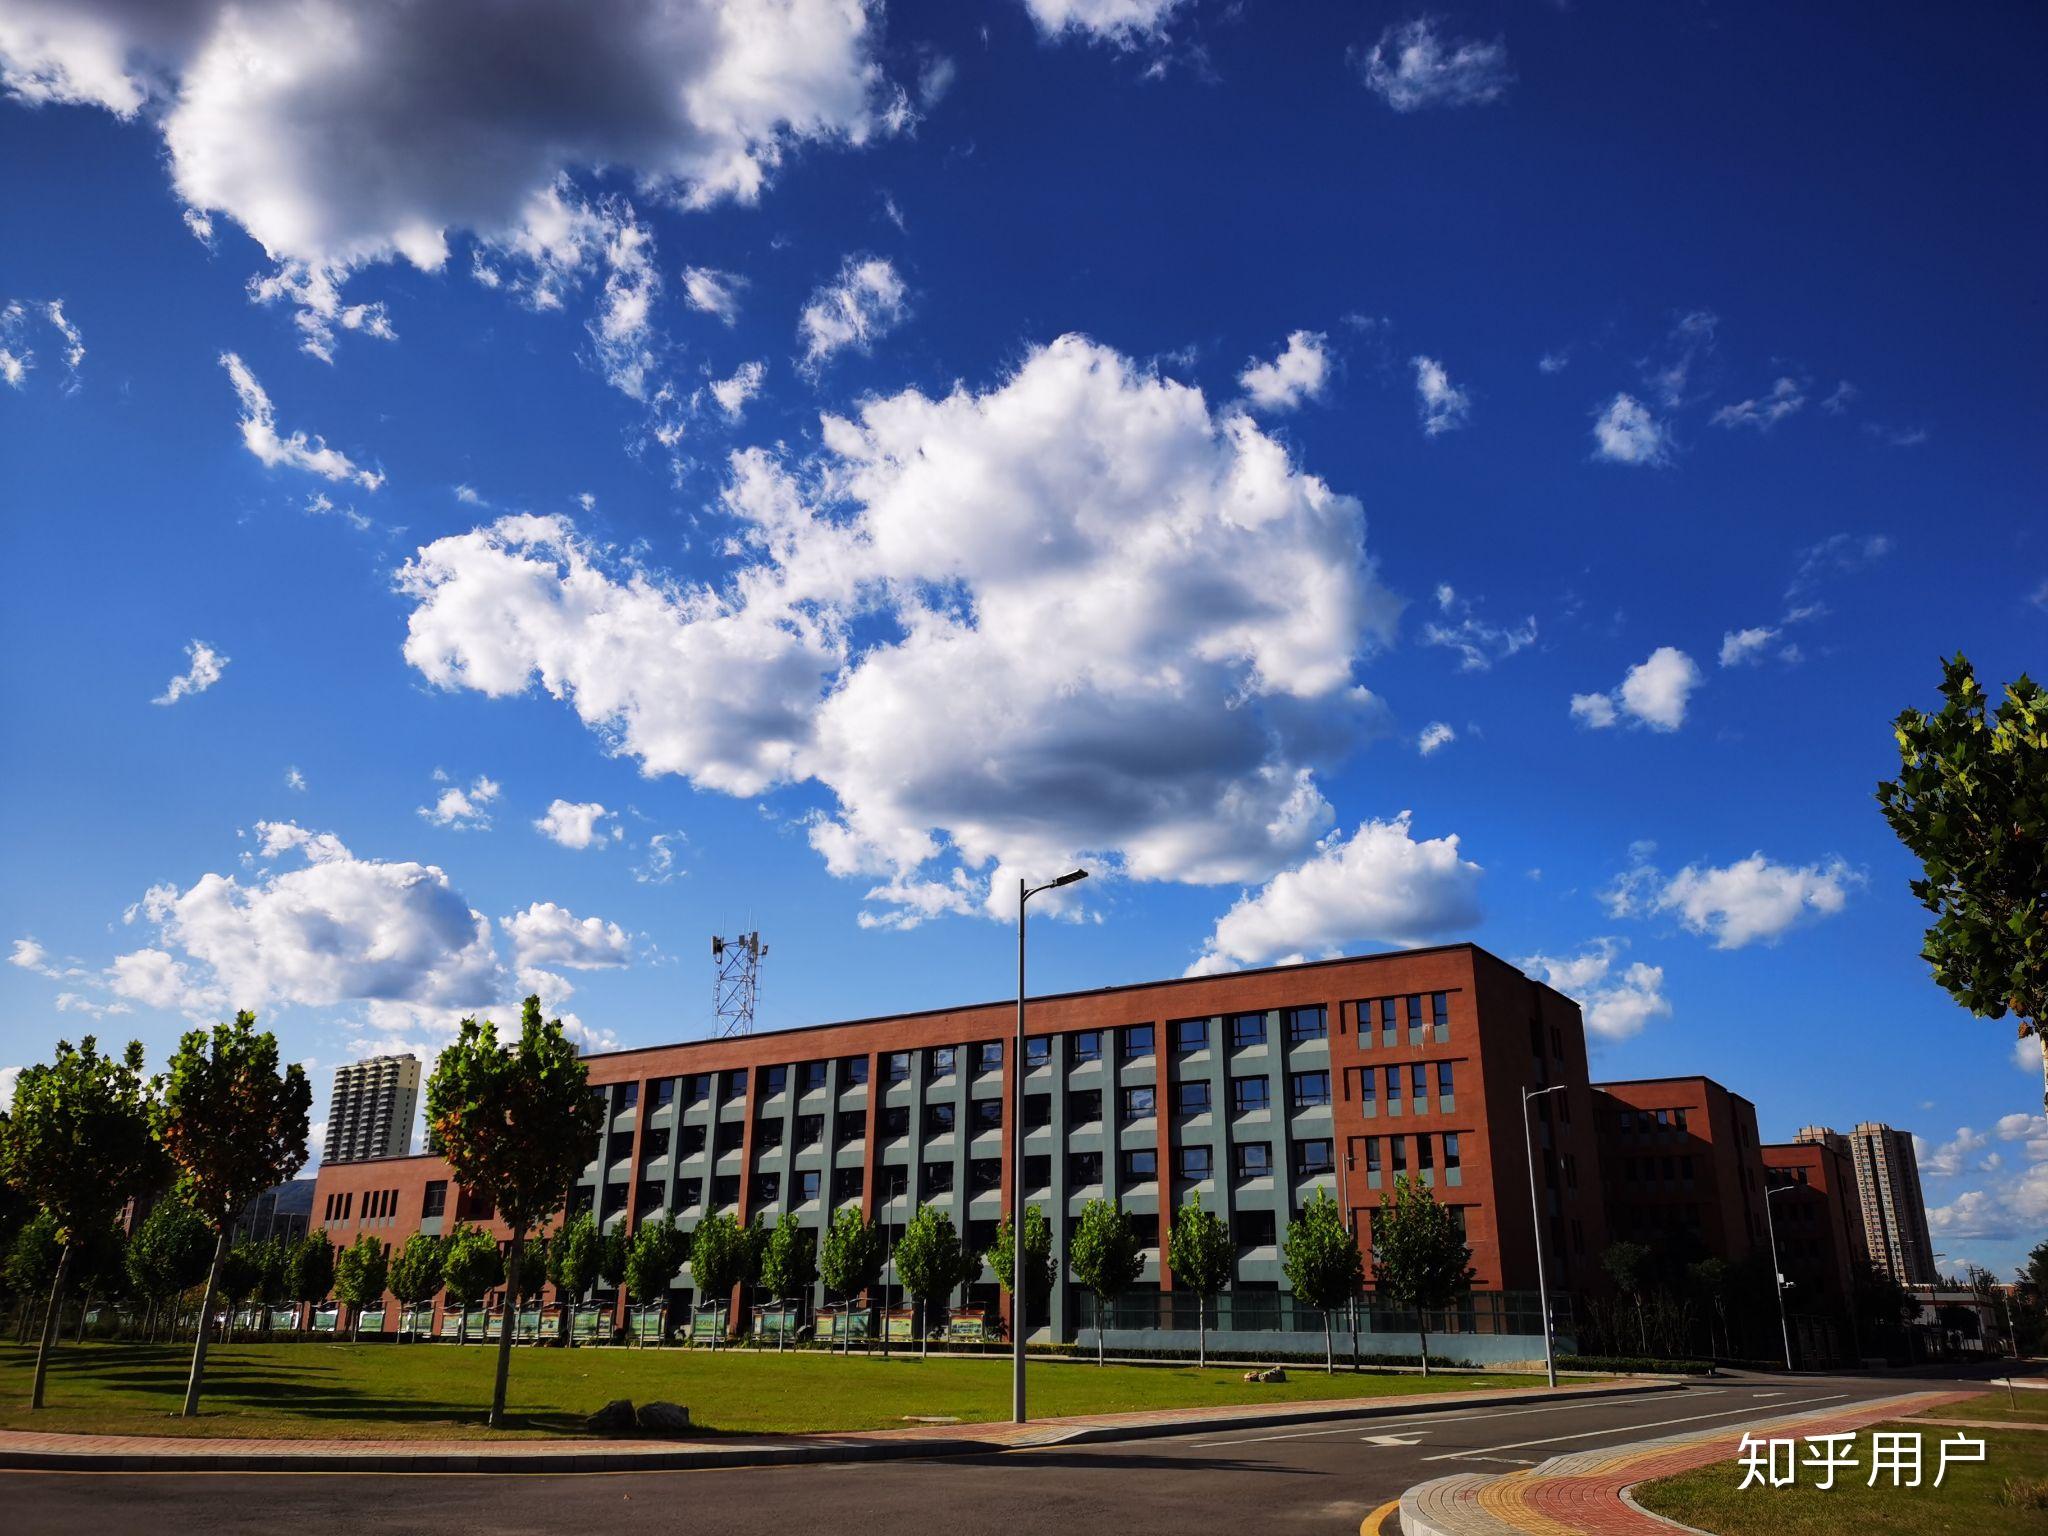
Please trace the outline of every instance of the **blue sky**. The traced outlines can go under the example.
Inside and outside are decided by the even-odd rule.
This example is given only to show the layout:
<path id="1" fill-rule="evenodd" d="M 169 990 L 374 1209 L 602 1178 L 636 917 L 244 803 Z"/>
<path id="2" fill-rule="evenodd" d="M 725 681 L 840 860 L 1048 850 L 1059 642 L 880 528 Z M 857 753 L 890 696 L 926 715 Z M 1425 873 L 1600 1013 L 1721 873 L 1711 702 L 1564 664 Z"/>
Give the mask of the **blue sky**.
<path id="1" fill-rule="evenodd" d="M 710 1022 L 709 934 L 763 931 L 765 1027 L 1001 996 L 1010 966 L 1003 882 L 1084 860 L 1099 874 L 1034 945 L 1034 980 L 1050 990 L 1470 936 L 1586 1002 L 1600 1076 L 1709 1072 L 1756 1101 L 1766 1136 L 1878 1118 L 1920 1133 L 1939 1248 L 2005 1269 L 2048 1229 L 2048 1123 L 2006 1025 L 1969 1020 L 1925 978 L 1907 863 L 1873 808 L 1897 710 L 1933 700 L 1941 655 L 1963 649 L 1994 682 L 2040 666 L 2048 616 L 2038 263 L 2048 136 L 2029 96 L 2043 23 L 2017 6 L 1954 24 L 1895 7 L 1231 4 L 1121 0 L 595 4 L 371 6 L 13 2 L 0 7 L 0 436 L 11 591 L 6 636 L 0 1068 L 91 1028 L 165 1048 L 188 1019 L 254 1005 L 316 1074 L 372 1045 L 433 1049 L 454 1018 L 538 988 L 598 1046 L 696 1037 Z"/>

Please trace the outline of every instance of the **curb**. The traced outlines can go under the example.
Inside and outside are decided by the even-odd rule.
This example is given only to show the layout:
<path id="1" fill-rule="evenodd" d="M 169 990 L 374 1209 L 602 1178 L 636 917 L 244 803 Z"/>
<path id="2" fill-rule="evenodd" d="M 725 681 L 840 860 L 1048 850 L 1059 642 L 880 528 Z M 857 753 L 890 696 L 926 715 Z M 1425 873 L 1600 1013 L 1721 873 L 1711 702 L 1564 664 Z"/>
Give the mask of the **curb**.
<path id="1" fill-rule="evenodd" d="M 1081 1424 L 1063 1430 L 1049 1425 L 1045 1437 L 1012 1442 L 964 1437 L 892 1441 L 823 1438 L 727 1447 L 699 1444 L 664 1450 L 526 1451 L 506 1447 L 480 1451 L 213 1451 L 130 1453 L 106 1450 L 0 1450 L 0 1470 L 87 1473 L 183 1472 L 544 1474 L 550 1475 L 847 1463 L 1009 1453 L 1253 1428 L 1418 1415 L 1530 1401 L 1526 1390 L 1426 1403 L 1373 1400 L 1287 1414 L 1266 1413 L 1135 1424 Z M 1569 1402 L 1685 1389 L 1682 1381 L 1601 1388 L 1567 1388 L 1543 1395 L 1544 1402 Z"/>

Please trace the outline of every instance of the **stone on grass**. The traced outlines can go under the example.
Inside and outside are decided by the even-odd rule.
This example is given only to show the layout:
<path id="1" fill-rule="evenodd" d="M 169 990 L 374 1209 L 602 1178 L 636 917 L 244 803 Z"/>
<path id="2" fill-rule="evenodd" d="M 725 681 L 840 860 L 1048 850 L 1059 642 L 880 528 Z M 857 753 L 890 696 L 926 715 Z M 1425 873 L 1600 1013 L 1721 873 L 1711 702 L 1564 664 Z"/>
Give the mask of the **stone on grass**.
<path id="1" fill-rule="evenodd" d="M 691 1428 L 690 1414 L 687 1407 L 664 1401 L 655 1401 L 641 1406 L 638 1411 L 638 1425 L 641 1430 L 654 1434 L 680 1434 L 689 1432 Z"/>
<path id="2" fill-rule="evenodd" d="M 585 1428 L 595 1434 L 618 1435 L 630 1433 L 634 1429 L 636 1421 L 634 1406 L 629 1399 L 617 1399 L 609 1402 L 586 1419 Z"/>
<path id="3" fill-rule="evenodd" d="M 1281 1383 L 1287 1380 L 1286 1370 L 1278 1367 L 1263 1369 L 1254 1369 L 1244 1373 L 1243 1380 L 1249 1383 Z"/>

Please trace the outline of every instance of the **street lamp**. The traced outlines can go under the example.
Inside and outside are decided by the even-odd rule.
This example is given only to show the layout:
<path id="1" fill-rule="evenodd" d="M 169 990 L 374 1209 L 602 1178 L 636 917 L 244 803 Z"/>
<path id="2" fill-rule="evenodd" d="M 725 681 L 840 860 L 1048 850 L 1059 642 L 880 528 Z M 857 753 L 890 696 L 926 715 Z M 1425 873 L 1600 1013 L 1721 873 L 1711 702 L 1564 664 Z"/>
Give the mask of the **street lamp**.
<path id="1" fill-rule="evenodd" d="M 1535 1242 L 1547 1383 L 1552 1389 L 1557 1386 L 1551 1320 L 1547 1295 L 1547 1279 L 1544 1261 L 1542 1225 L 1538 1199 L 1536 1175 L 1536 1155 L 1533 1145 L 1529 1108 L 1531 1100 L 1566 1089 L 1566 1083 L 1543 1088 L 1522 1090 L 1525 1151 L 1528 1155 L 1530 1196 L 1532 1219 L 1532 1235 Z"/>
<path id="2" fill-rule="evenodd" d="M 1076 869 L 1035 888 L 1020 877 L 1017 922 L 1017 1011 L 1011 1059 L 1012 1094 L 1008 1108 L 1011 1148 L 1012 1285 L 1013 1423 L 1026 1423 L 1026 1330 L 1029 1288 L 1025 1263 L 1024 1174 L 1025 1144 L 1024 1118 L 1026 962 L 1026 903 L 1034 895 L 1081 881 L 1089 876 L 1085 869 Z"/>
<path id="3" fill-rule="evenodd" d="M 1800 1187 L 1796 1185 L 1785 1185 L 1774 1188 L 1767 1185 L 1765 1189 L 1766 1214 L 1774 1282 L 1781 1325 L 1781 1339 L 1784 1351 L 1785 1366 L 1788 1372 L 1794 1370 L 1784 1295 L 1784 1280 L 1779 1268 L 1778 1255 L 1775 1242 L 1775 1232 L 1770 1197 L 1788 1192 Z"/>

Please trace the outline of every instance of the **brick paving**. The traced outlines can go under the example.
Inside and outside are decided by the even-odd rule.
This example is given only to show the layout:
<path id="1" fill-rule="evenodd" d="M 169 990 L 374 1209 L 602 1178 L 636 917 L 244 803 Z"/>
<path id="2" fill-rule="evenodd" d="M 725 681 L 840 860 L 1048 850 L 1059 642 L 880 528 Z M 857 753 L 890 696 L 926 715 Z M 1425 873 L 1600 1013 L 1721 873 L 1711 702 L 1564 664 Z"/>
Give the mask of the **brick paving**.
<path id="1" fill-rule="evenodd" d="M 1693 1431 L 1621 1447 L 1560 1455 L 1532 1468 L 1505 1474 L 1466 1473 L 1440 1478 L 1410 1489 L 1401 1501 L 1401 1528 L 1406 1536 L 1666 1536 L 1683 1528 L 1624 1501 L 1623 1491 L 1633 1485 L 1730 1459 L 1738 1454 L 1742 1434 L 1766 1431 L 1800 1434 L 1848 1433 L 1922 1409 L 1968 1401 L 1976 1392 L 1913 1393 L 1823 1412 L 1794 1414 L 1738 1426 Z"/>

